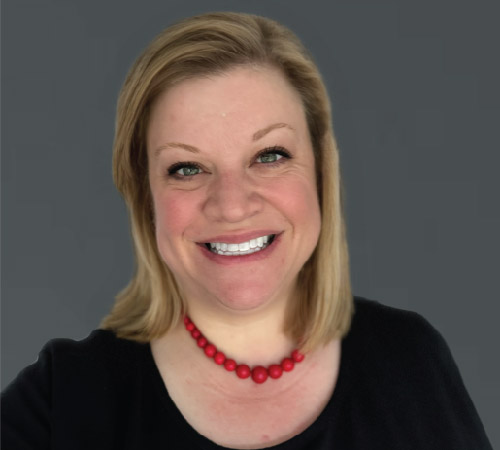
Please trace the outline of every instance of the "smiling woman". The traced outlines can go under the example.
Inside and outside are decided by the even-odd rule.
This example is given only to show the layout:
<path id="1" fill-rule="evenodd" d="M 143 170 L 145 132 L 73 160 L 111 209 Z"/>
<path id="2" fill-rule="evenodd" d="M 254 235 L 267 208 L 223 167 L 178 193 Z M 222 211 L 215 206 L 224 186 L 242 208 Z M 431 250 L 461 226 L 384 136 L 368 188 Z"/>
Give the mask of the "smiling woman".
<path id="1" fill-rule="evenodd" d="M 490 449 L 486 435 L 443 338 L 422 317 L 351 295 L 337 147 L 334 140 L 328 96 L 313 59 L 290 31 L 270 19 L 246 14 L 211 13 L 184 20 L 161 33 L 134 64 L 120 93 L 114 149 L 114 179 L 129 208 L 137 260 L 137 271 L 101 327 L 82 342 L 52 341 L 44 348 L 37 363 L 26 369 L 4 393 L 2 413 L 2 443 L 6 448 L 101 449 L 196 448 L 363 449 Z"/>
<path id="2" fill-rule="evenodd" d="M 231 301 L 236 302 L 236 296 L 270 307 L 280 301 L 287 303 L 271 329 L 279 329 L 306 351 L 344 335 L 349 327 L 353 305 L 349 279 L 348 256 L 342 207 L 338 154 L 331 126 L 330 106 L 325 87 L 311 57 L 289 30 L 268 19 L 244 14 L 214 13 L 188 19 L 167 29 L 155 39 L 132 67 L 119 99 L 114 156 L 114 181 L 129 205 L 138 264 L 136 276 L 119 297 L 115 309 L 102 325 L 116 331 L 120 337 L 145 341 L 161 336 L 177 324 L 190 306 L 184 291 L 198 289 L 194 301 L 205 303 L 204 315 L 211 304 L 200 277 L 217 286 L 225 279 L 226 288 L 231 285 Z M 271 290 L 269 277 L 271 266 L 249 264 L 268 253 L 249 255 L 241 262 L 236 255 L 218 255 L 196 244 L 243 244 L 253 238 L 276 235 L 272 245 L 266 249 L 282 273 L 273 278 L 280 292 Z M 269 288 L 267 302 L 258 293 L 266 284 Z M 218 269 L 220 265 L 232 267 L 223 271 Z M 251 281 L 247 275 L 256 272 Z"/>
<path id="3" fill-rule="evenodd" d="M 182 297 L 192 315 L 196 315 L 198 324 L 206 329 L 205 319 L 210 313 L 220 318 L 219 305 L 246 311 L 249 321 L 251 314 L 267 314 L 287 304 L 298 274 L 315 249 L 320 231 L 320 213 L 317 195 L 314 157 L 303 107 L 299 97 L 280 72 L 273 68 L 239 67 L 220 75 L 186 81 L 165 92 L 152 106 L 147 141 L 150 150 L 149 176 L 153 205 L 157 244 L 161 256 L 183 290 Z M 208 250 L 204 244 L 212 244 L 226 250 L 222 255 Z M 255 352 L 250 344 L 243 352 L 245 359 Z M 184 145 L 200 150 L 190 155 Z M 266 241 L 266 247 L 258 247 L 259 240 Z M 237 349 L 229 345 L 231 352 L 237 354 Z M 175 146 L 163 142 L 183 143 Z M 165 148 L 159 154 L 156 148 Z M 253 243 L 253 252 L 248 254 Z"/>

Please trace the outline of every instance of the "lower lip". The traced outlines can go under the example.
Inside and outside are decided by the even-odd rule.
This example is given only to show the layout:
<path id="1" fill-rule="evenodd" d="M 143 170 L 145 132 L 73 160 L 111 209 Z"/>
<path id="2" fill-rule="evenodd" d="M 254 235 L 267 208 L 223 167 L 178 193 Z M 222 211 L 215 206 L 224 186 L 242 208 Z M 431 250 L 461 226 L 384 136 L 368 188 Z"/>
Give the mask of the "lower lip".
<path id="1" fill-rule="evenodd" d="M 268 257 L 272 254 L 278 245 L 281 241 L 282 232 L 281 234 L 276 235 L 272 243 L 262 250 L 246 255 L 232 255 L 226 256 L 217 254 L 212 252 L 203 244 L 198 244 L 204 256 L 205 256 L 212 261 L 218 264 L 225 265 L 229 265 L 242 263 L 246 263 L 255 261 L 259 261 Z"/>

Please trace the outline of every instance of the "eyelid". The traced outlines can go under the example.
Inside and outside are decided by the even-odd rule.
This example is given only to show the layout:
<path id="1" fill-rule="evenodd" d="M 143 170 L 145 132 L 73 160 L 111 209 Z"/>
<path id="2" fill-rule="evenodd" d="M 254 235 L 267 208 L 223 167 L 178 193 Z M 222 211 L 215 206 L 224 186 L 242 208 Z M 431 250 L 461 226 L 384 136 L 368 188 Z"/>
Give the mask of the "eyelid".
<path id="1" fill-rule="evenodd" d="M 190 166 L 198 168 L 202 170 L 203 170 L 199 163 L 192 161 L 182 161 L 174 163 L 170 167 L 169 165 L 168 172 L 170 174 L 175 174 L 176 171 L 183 167 Z"/>
<path id="2" fill-rule="evenodd" d="M 195 175 L 185 176 L 180 175 L 175 172 L 184 167 L 194 167 L 201 170 L 201 173 L 196 175 L 199 175 L 206 172 L 203 169 L 200 164 L 194 161 L 180 161 L 175 163 L 168 167 L 167 172 L 169 176 L 181 180 L 186 181 L 193 178 Z M 254 159 L 258 159 L 260 157 L 271 153 L 275 153 L 280 155 L 287 159 L 291 159 L 292 155 L 284 147 L 276 145 L 277 146 L 268 147 L 258 152 Z M 262 163 L 263 165 L 270 166 L 282 163 L 278 160 L 270 163 Z"/>
<path id="3" fill-rule="evenodd" d="M 185 176 L 175 173 L 180 169 L 184 167 L 194 167 L 201 170 L 200 174 L 195 174 L 198 175 L 204 173 L 204 171 L 200 164 L 193 161 L 184 161 L 180 162 L 177 162 L 168 167 L 167 172 L 167 176 L 174 179 L 182 181 L 188 181 L 192 179 L 194 175 Z"/>
<path id="4" fill-rule="evenodd" d="M 257 153 L 256 157 L 254 158 L 256 159 L 261 156 L 271 153 L 276 153 L 287 158 L 291 159 L 292 157 L 291 153 L 287 151 L 284 147 L 276 145 L 276 146 L 269 147 L 264 149 Z"/>

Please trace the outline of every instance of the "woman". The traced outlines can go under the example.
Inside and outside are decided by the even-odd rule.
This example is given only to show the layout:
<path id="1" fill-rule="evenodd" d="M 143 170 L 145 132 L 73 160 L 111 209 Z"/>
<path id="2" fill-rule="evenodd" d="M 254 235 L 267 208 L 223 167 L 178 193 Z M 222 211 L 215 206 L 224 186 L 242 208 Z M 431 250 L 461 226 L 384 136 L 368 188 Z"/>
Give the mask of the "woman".
<path id="1" fill-rule="evenodd" d="M 418 315 L 389 308 L 351 295 L 337 151 L 333 135 L 327 93 L 313 61 L 290 30 L 268 19 L 245 14 L 213 13 L 187 19 L 171 27 L 156 38 L 132 67 L 119 98 L 114 153 L 114 179 L 129 208 L 137 259 L 137 273 L 99 329 L 82 342 L 52 341 L 44 348 L 37 363 L 25 369 L 3 394 L 2 448 L 174 448 L 268 448 L 293 449 L 360 448 L 491 449 L 447 347 L 440 335 Z"/>

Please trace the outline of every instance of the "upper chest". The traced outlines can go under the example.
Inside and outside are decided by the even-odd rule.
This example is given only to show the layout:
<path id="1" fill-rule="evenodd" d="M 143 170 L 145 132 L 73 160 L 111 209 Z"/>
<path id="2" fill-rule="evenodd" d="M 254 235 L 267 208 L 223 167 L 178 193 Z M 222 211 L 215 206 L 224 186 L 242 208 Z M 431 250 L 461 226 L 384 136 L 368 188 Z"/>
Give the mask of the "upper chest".
<path id="1" fill-rule="evenodd" d="M 237 379 L 234 374 L 227 373 L 221 368 L 214 365 L 215 372 L 201 374 L 194 365 L 189 369 L 176 368 L 160 360 L 157 364 L 169 395 L 188 424 L 199 433 L 220 445 L 235 448 L 260 448 L 282 442 L 302 432 L 313 423 L 329 401 L 335 388 L 340 362 L 340 342 L 333 341 L 317 353 L 296 367 L 293 372 L 284 374 L 279 380 L 268 379 L 263 385 L 257 385 L 248 379 L 244 380 Z"/>

